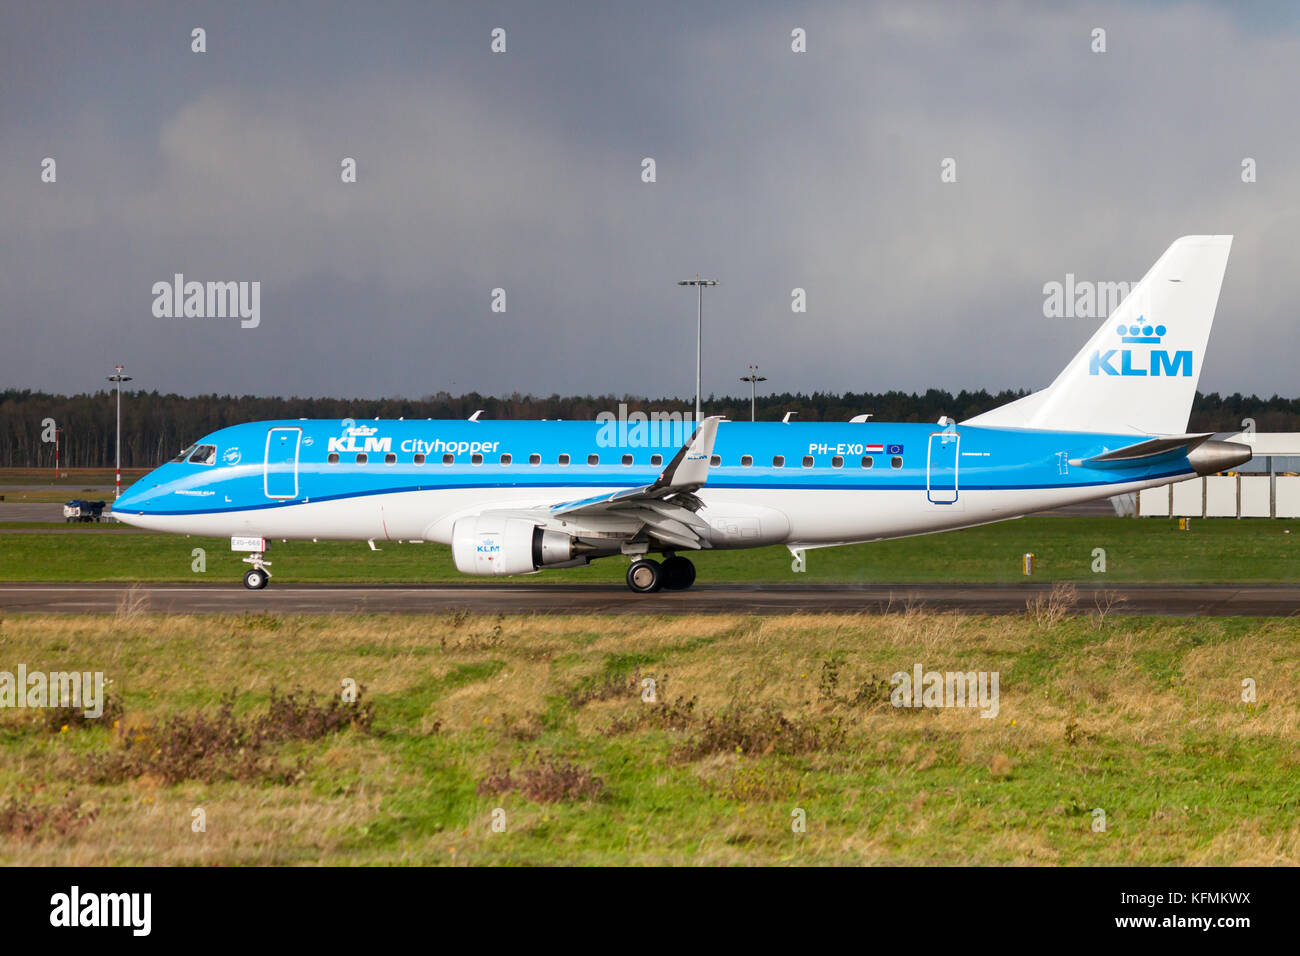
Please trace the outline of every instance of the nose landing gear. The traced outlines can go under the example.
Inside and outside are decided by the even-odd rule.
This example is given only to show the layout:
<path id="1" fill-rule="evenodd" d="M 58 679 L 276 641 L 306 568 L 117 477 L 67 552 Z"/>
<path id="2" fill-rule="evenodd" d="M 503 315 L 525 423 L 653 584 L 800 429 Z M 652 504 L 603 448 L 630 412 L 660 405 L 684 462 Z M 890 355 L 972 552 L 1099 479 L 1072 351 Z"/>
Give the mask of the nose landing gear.
<path id="1" fill-rule="evenodd" d="M 252 565 L 251 569 L 244 574 L 243 582 L 245 587 L 251 590 L 260 590 L 265 588 L 269 582 L 271 575 L 266 569 L 270 562 L 265 561 L 262 552 L 256 552 L 244 558 L 243 561 Z"/>

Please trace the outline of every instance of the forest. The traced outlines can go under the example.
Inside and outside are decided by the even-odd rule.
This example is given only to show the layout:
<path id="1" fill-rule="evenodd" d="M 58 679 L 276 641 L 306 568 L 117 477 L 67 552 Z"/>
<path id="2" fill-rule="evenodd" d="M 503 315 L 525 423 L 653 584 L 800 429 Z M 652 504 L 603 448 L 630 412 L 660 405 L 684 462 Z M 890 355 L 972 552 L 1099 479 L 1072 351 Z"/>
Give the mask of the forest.
<path id="1" fill-rule="evenodd" d="M 417 399 L 400 398 L 358 399 L 208 395 L 190 396 L 126 390 L 122 394 L 122 467 L 150 467 L 160 464 L 208 432 L 231 425 L 258 420 L 310 418 L 405 418 L 464 419 L 481 409 L 483 419 L 546 419 L 593 420 L 602 412 L 617 413 L 621 403 L 631 411 L 688 412 L 694 399 L 613 396 L 485 396 L 475 393 L 457 396 L 442 392 Z M 0 467 L 46 467 L 54 464 L 53 430 L 58 429 L 61 466 L 73 468 L 113 466 L 116 395 L 110 391 L 66 396 L 23 390 L 0 390 Z M 777 420 L 792 411 L 798 421 L 845 421 L 858 414 L 871 414 L 876 421 L 936 421 L 942 415 L 960 421 L 1028 394 L 1022 390 L 949 392 L 931 388 L 923 393 L 784 393 L 757 397 L 758 420 Z M 1258 431 L 1300 431 L 1300 399 L 1197 393 L 1188 430 L 1195 432 L 1235 432 L 1250 418 Z M 704 412 L 744 421 L 750 415 L 749 396 L 709 397 L 704 402 Z"/>

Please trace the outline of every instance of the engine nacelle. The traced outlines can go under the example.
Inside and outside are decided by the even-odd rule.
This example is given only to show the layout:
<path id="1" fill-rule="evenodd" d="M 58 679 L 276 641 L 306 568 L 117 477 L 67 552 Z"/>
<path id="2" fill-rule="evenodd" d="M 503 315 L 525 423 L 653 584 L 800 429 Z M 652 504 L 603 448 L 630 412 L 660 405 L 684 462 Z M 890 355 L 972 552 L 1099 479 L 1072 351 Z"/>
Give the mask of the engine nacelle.
<path id="1" fill-rule="evenodd" d="M 527 519 L 486 514 L 458 519 L 452 528 L 452 551 L 456 567 L 461 573 L 477 575 L 508 575 L 530 573 L 543 567 L 567 564 L 575 560 L 575 539 L 564 533 L 541 528 Z"/>

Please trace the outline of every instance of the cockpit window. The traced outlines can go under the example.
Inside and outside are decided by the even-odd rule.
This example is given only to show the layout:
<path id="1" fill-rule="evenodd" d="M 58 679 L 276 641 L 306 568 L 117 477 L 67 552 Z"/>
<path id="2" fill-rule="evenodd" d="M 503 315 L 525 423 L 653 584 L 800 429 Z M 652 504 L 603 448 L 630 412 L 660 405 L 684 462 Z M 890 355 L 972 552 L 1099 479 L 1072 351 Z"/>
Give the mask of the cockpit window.
<path id="1" fill-rule="evenodd" d="M 188 459 L 190 463 L 209 465 L 213 464 L 216 459 L 216 445 L 198 445 Z"/>
<path id="2" fill-rule="evenodd" d="M 179 463 L 184 462 L 197 447 L 197 444 L 192 444 L 181 451 L 172 461 L 174 463 Z"/>

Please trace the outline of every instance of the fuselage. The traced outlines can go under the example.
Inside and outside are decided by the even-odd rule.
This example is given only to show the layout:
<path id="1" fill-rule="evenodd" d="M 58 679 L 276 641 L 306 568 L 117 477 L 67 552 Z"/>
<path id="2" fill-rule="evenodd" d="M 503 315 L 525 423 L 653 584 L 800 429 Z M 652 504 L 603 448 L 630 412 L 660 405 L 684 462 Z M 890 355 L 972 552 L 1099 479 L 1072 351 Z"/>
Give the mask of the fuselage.
<path id="1" fill-rule="evenodd" d="M 449 543 L 456 519 L 495 509 L 539 508 L 653 482 L 690 434 L 690 424 L 559 421 L 286 420 L 241 424 L 202 437 L 183 459 L 163 465 L 130 487 L 114 505 L 116 519 L 141 527 L 184 534 L 299 539 L 422 540 Z M 1124 467 L 1090 467 L 1080 462 L 1139 440 L 1143 436 L 924 424 L 724 422 L 719 426 L 706 484 L 697 492 L 715 549 L 776 544 L 807 547 L 876 540 L 970 526 L 1179 480 L 1196 473 L 1185 454 L 1146 459 Z"/>

